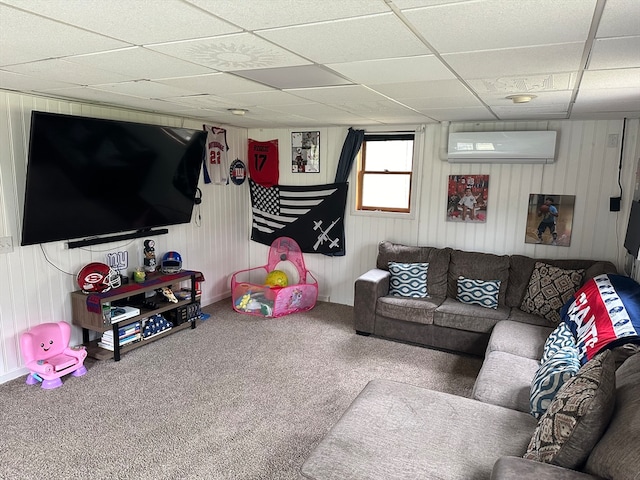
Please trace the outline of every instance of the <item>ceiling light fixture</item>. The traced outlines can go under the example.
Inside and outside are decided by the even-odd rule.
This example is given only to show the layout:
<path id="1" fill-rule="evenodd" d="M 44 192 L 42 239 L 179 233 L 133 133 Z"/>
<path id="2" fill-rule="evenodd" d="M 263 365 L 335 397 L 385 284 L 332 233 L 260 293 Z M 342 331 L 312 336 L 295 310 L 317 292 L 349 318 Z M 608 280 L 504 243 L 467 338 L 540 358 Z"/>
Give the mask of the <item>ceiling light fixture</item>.
<path id="1" fill-rule="evenodd" d="M 519 94 L 517 95 L 510 95 L 506 97 L 506 99 L 510 99 L 515 104 L 523 103 L 527 103 L 531 101 L 532 99 L 536 98 L 536 95 L 524 94 Z"/>
<path id="2" fill-rule="evenodd" d="M 229 108 L 228 111 L 234 115 L 237 115 L 242 116 L 249 111 L 247 109 L 239 108 Z"/>

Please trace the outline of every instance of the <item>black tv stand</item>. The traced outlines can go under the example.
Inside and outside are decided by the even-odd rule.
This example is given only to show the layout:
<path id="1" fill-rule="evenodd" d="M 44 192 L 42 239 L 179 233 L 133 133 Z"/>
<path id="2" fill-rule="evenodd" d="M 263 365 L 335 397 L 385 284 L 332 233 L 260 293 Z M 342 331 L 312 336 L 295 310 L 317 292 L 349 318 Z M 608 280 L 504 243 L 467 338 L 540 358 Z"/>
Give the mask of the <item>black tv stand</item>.
<path id="1" fill-rule="evenodd" d="M 117 241 L 133 239 L 148 236 L 159 235 L 168 233 L 168 229 L 163 228 L 154 230 L 150 229 L 145 229 L 130 233 L 106 237 L 97 237 L 74 241 L 69 241 L 67 245 L 69 249 L 101 244 Z"/>

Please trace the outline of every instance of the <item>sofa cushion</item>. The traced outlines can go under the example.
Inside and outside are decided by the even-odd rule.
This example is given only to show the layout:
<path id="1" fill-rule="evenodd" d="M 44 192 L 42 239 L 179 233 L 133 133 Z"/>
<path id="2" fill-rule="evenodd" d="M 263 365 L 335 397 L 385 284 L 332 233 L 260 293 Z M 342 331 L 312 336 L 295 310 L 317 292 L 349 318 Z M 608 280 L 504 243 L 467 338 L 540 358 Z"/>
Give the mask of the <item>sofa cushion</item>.
<path id="1" fill-rule="evenodd" d="M 561 312 L 563 320 L 567 323 L 573 334 L 576 338 L 582 363 L 590 359 L 602 349 L 630 342 L 640 343 L 640 285 L 632 279 L 624 276 L 602 274 L 588 281 L 576 292 L 575 297 L 564 306 Z"/>
<path id="2" fill-rule="evenodd" d="M 414 323 L 429 324 L 433 324 L 434 320 L 434 311 L 444 300 L 444 298 L 426 297 L 428 298 L 414 298 L 391 296 L 386 296 L 378 298 L 376 306 L 376 315 L 379 315 L 390 318 Z"/>
<path id="3" fill-rule="evenodd" d="M 489 479 L 494 462 L 503 455 L 523 455 L 536 422 L 529 414 L 482 403 L 471 399 L 387 380 L 372 380 L 362 391 L 339 420 L 305 461 L 301 470 L 305 477 L 315 480 L 376 479 L 414 479 L 445 478 L 452 480 Z"/>
<path id="4" fill-rule="evenodd" d="M 428 263 L 411 263 L 389 262 L 388 268 L 390 273 L 389 288 L 389 294 L 396 296 L 419 298 L 427 297 L 427 283 Z"/>
<path id="5" fill-rule="evenodd" d="M 499 458 L 493 468 L 490 480 L 512 480 L 517 479 L 530 480 L 602 480 L 591 475 L 577 471 L 557 466 L 524 459 L 518 457 L 507 456 Z"/>
<path id="6" fill-rule="evenodd" d="M 509 315 L 509 320 L 520 323 L 524 323 L 532 325 L 547 327 L 554 327 L 547 319 L 538 315 L 524 312 L 518 307 L 512 307 L 510 317 Z"/>
<path id="7" fill-rule="evenodd" d="M 492 351 L 501 351 L 515 355 L 533 359 L 538 363 L 543 353 L 543 346 L 546 340 L 553 329 L 547 326 L 538 326 L 514 321 L 508 320 L 499 322 L 493 329 L 490 340 L 487 347 L 487 355 Z"/>
<path id="8" fill-rule="evenodd" d="M 529 403 L 532 380 L 540 363 L 536 360 L 498 351 L 491 351 L 485 358 L 473 388 L 472 398 L 487 403 L 502 406 L 514 410 L 529 413 L 530 407 Z"/>
<path id="9" fill-rule="evenodd" d="M 526 452 L 524 458 L 550 463 L 568 468 L 578 468 L 583 464 L 602 435 L 610 420 L 615 402 L 615 364 L 613 356 L 610 351 L 605 351 L 583 366 L 576 375 L 567 381 L 560 389 L 539 422 Z"/>
<path id="10" fill-rule="evenodd" d="M 569 345 L 560 348 L 550 355 L 545 360 L 540 366 L 535 374 L 531 385 L 530 412 L 535 418 L 539 419 L 544 413 L 562 385 L 579 371 L 581 365 L 579 360 L 577 347 Z"/>
<path id="11" fill-rule="evenodd" d="M 481 333 L 489 333 L 498 322 L 508 318 L 510 311 L 509 307 L 501 306 L 495 309 L 491 309 L 475 305 L 465 304 L 451 298 L 446 298 L 442 304 L 435 309 L 433 320 L 434 324 L 455 329 Z"/>
<path id="12" fill-rule="evenodd" d="M 560 320 L 560 310 L 579 288 L 582 282 L 584 270 L 566 270 L 541 262 L 537 262 L 533 271 L 522 303 L 520 307 L 524 312 L 540 315 L 556 325 Z"/>
<path id="13" fill-rule="evenodd" d="M 609 426 L 600 440 L 593 449 L 585 466 L 585 471 L 603 478 L 618 479 L 637 479 L 640 469 L 640 353 L 636 353 L 627 359 L 616 371 L 616 402 L 614 412 Z"/>
<path id="14" fill-rule="evenodd" d="M 451 248 L 441 248 L 417 246 L 410 246 L 394 243 L 387 241 L 382 241 L 378 246 L 378 253 L 376 264 L 378 269 L 388 270 L 388 263 L 391 261 L 395 262 L 416 263 L 429 263 L 428 280 L 427 292 L 429 296 L 438 297 L 446 297 L 449 264 Z"/>
<path id="15" fill-rule="evenodd" d="M 463 303 L 482 306 L 483 307 L 496 309 L 498 305 L 498 297 L 500 286 L 500 280 L 488 281 L 469 279 L 459 275 L 457 286 L 457 300 Z"/>

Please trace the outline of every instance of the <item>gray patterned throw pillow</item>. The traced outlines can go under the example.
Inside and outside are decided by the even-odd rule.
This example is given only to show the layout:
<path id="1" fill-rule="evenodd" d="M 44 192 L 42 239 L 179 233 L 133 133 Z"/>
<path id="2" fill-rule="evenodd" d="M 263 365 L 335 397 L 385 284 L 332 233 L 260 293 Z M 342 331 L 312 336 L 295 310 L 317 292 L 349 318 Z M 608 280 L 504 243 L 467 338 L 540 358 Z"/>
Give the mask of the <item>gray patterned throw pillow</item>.
<path id="1" fill-rule="evenodd" d="M 615 363 L 612 353 L 607 350 L 583 365 L 576 375 L 565 382 L 557 393 L 546 411 L 541 417 L 525 454 L 524 458 L 574 469 L 579 467 L 583 464 L 608 425 L 615 403 Z"/>
<path id="2" fill-rule="evenodd" d="M 520 308 L 524 312 L 535 314 L 543 317 L 556 325 L 560 320 L 559 310 L 575 293 L 581 285 L 585 270 L 566 270 L 540 262 L 536 262 L 526 293 Z"/>

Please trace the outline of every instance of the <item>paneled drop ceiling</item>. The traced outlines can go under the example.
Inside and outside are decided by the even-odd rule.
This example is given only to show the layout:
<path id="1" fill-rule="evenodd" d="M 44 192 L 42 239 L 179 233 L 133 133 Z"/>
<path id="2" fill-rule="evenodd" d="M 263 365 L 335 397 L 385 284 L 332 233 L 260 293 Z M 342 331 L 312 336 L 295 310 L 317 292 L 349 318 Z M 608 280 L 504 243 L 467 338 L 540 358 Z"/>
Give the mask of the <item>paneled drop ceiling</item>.
<path id="1" fill-rule="evenodd" d="M 248 127 L 350 126 L 467 121 L 623 118 L 640 116 L 640 0 L 30 0 L 0 0 L 0 89 L 200 119 L 207 122 Z M 507 97 L 517 95 L 533 96 L 529 103 L 515 103 Z M 230 110 L 245 110 L 245 115 L 234 115 Z"/>

